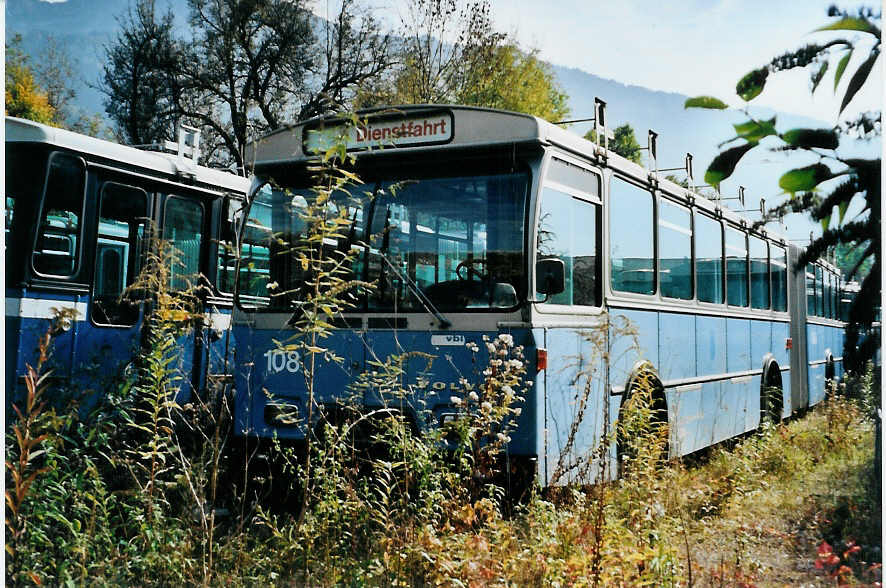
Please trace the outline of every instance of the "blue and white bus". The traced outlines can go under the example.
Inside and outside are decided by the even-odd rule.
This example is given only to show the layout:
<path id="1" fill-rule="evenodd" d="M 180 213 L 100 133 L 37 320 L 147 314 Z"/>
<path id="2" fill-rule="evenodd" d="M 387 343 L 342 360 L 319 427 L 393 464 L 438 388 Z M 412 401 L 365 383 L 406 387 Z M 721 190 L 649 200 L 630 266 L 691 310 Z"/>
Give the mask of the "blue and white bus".
<path id="1" fill-rule="evenodd" d="M 50 366 L 55 387 L 77 392 L 106 390 L 139 353 L 143 309 L 119 297 L 140 270 L 151 226 L 180 251 L 182 265 L 175 267 L 174 288 L 184 285 L 186 275 L 204 275 L 210 284 L 202 290 L 209 328 L 198 331 L 185 345 L 184 357 L 189 383 L 182 390 L 204 387 L 210 377 L 224 378 L 225 335 L 232 307 L 233 266 L 231 251 L 223 242 L 232 240 L 231 219 L 242 204 L 250 183 L 246 178 L 196 165 L 199 142 L 182 132 L 174 154 L 146 151 L 7 116 L 5 123 L 6 169 L 5 181 L 6 371 L 7 403 L 14 398 L 27 364 L 35 365 L 38 336 L 43 335 L 58 311 L 67 310 L 76 314 L 54 338 Z"/>
<path id="2" fill-rule="evenodd" d="M 310 196 L 312 152 L 331 134 L 349 133 L 347 147 L 356 155 L 355 171 L 364 183 L 345 201 L 353 232 L 364 244 L 354 265 L 355 277 L 377 285 L 361 296 L 352 310 L 334 318 L 335 329 L 322 343 L 346 361 L 320 364 L 315 373 L 317 403 L 331 406 L 350 393 L 353 381 L 377 359 L 405 351 L 426 353 L 408 367 L 407 380 L 425 382 L 414 403 L 402 408 L 418 427 L 438 425 L 455 411 L 452 397 L 465 392 L 459 380 L 473 373 L 471 345 L 507 333 L 526 350 L 531 383 L 507 451 L 530 465 L 542 486 L 568 481 L 612 428 L 621 406 L 641 372 L 653 378 L 656 404 L 668 425 L 670 456 L 684 455 L 756 428 L 766 416 L 777 421 L 822 400 L 825 378 L 840 377 L 842 325 L 835 313 L 839 275 L 828 263 L 811 264 L 808 277 L 790 271 L 801 251 L 775 232 L 753 229 L 750 222 L 729 209 L 554 124 L 524 114 L 461 106 L 405 106 L 361 114 L 367 122 L 347 131 L 339 119 L 315 119 L 273 132 L 254 144 L 255 180 L 241 237 L 243 263 L 232 328 L 237 341 L 236 422 L 240 435 L 304 439 L 306 424 L 279 415 L 307 414 L 307 392 L 298 354 L 278 349 L 295 332 L 292 319 L 300 277 L 295 256 L 275 253 L 273 245 L 301 231 L 299 211 Z M 269 286 L 291 295 L 268 296 Z M 636 336 L 619 335 L 628 323 Z M 369 406 L 379 400 L 367 394 L 363 400 Z"/>

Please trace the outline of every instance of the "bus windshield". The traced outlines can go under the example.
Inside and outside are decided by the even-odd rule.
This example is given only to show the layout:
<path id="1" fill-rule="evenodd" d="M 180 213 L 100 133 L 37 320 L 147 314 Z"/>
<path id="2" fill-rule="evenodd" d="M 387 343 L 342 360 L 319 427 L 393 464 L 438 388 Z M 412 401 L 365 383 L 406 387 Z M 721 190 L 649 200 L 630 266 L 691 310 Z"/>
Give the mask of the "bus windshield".
<path id="1" fill-rule="evenodd" d="M 529 181 L 529 172 L 483 173 L 469 175 L 445 176 L 429 173 L 397 177 L 368 178 L 362 174 L 365 183 L 337 191 L 327 204 L 327 213 L 345 221 L 336 238 L 323 240 L 327 252 L 357 250 L 351 268 L 352 277 L 374 285 L 360 294 L 354 312 L 424 312 L 426 308 L 409 286 L 416 286 L 439 311 L 510 309 L 525 299 L 527 286 L 524 249 L 525 212 Z M 255 196 L 242 237 L 239 298 L 244 306 L 280 312 L 294 310 L 308 294 L 304 287 L 308 280 L 296 250 L 306 234 L 304 212 L 315 193 L 298 180 L 281 183 L 266 183 Z"/>

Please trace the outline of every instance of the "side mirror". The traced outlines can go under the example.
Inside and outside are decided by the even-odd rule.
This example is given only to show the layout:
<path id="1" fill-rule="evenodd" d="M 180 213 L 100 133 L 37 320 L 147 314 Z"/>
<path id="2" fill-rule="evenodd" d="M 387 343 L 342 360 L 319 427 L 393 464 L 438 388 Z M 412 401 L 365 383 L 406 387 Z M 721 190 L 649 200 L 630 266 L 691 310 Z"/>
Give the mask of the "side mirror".
<path id="1" fill-rule="evenodd" d="M 536 266 L 536 291 L 547 296 L 559 294 L 565 290 L 565 264 L 563 260 L 558 258 L 548 258 L 537 261 Z"/>

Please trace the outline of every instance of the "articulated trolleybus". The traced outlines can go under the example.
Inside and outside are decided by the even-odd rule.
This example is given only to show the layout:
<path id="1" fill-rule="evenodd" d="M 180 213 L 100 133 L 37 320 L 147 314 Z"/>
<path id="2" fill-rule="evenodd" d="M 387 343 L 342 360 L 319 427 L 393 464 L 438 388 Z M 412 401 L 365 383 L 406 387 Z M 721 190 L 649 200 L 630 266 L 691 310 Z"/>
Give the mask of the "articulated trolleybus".
<path id="1" fill-rule="evenodd" d="M 555 125 L 528 115 L 462 106 L 408 106 L 365 114 L 367 122 L 348 131 L 347 148 L 356 155 L 355 171 L 365 184 L 353 189 L 347 205 L 354 240 L 364 243 L 354 266 L 355 278 L 376 283 L 352 311 L 335 318 L 335 330 L 322 343 L 346 361 L 319 365 L 315 371 L 315 400 L 328 406 L 353 393 L 352 383 L 374 360 L 405 351 L 428 354 L 408 366 L 407 379 L 424 381 L 421 400 L 403 408 L 418 427 L 439 425 L 456 412 L 452 397 L 465 393 L 458 380 L 473 373 L 471 346 L 506 333 L 524 348 L 530 383 L 507 450 L 513 459 L 523 458 L 542 485 L 566 482 L 577 469 L 611 430 L 621 407 L 641 375 L 652 379 L 658 411 L 668 422 L 670 456 L 687 454 L 758 427 L 763 419 L 779 420 L 822 399 L 826 377 L 839 377 L 842 334 L 836 311 L 838 276 L 833 266 L 812 264 L 808 278 L 789 271 L 800 251 L 770 231 L 755 231 L 737 214 L 605 149 Z M 274 243 L 298 234 L 304 223 L 299 214 L 310 196 L 312 149 L 345 128 L 341 119 L 316 119 L 271 133 L 254 144 L 255 180 L 240 235 L 241 261 L 233 330 L 237 342 L 236 421 L 240 435 L 304 439 L 305 422 L 283 416 L 308 413 L 306 385 L 298 352 L 283 352 L 278 345 L 292 336 L 293 296 L 268 296 L 269 290 L 297 293 L 301 274 L 296 256 L 274 253 Z M 602 137 L 603 102 L 597 102 Z M 379 400 L 364 394 L 368 407 Z"/>
<path id="2" fill-rule="evenodd" d="M 180 252 L 180 263 L 171 268 L 173 290 L 203 280 L 201 294 L 209 322 L 183 342 L 184 393 L 204 387 L 211 378 L 231 380 L 224 373 L 224 355 L 233 297 L 233 257 L 223 241 L 232 241 L 231 220 L 242 205 L 250 183 L 246 178 L 196 165 L 199 136 L 180 130 L 179 142 L 168 145 L 176 154 L 146 151 L 7 116 L 5 124 L 6 154 L 6 379 L 7 403 L 14 398 L 27 364 L 35 365 L 38 338 L 46 332 L 50 321 L 68 311 L 54 339 L 50 365 L 56 394 L 61 389 L 101 392 L 114 385 L 140 350 L 143 308 L 119 297 L 141 269 L 151 225 Z"/>

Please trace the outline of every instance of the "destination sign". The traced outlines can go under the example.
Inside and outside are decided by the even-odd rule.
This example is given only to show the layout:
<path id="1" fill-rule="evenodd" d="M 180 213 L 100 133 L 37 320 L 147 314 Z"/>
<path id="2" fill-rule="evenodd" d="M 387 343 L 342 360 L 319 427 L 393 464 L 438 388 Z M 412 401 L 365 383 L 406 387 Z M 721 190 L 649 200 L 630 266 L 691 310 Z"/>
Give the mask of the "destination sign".
<path id="1" fill-rule="evenodd" d="M 324 128 L 306 129 L 304 147 L 306 153 L 324 151 L 344 139 L 348 150 L 352 150 L 443 143 L 450 141 L 453 136 L 453 117 L 449 112 L 442 113 L 430 113 L 426 116 L 416 116 L 403 118 L 376 120 L 356 126 L 347 127 L 343 125 L 337 125 Z"/>

